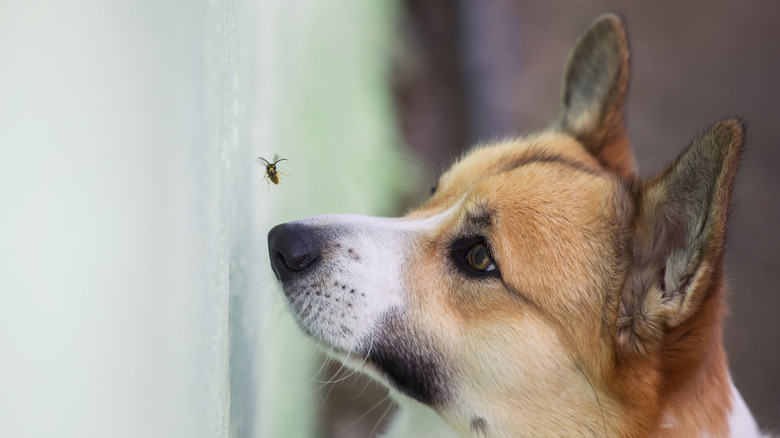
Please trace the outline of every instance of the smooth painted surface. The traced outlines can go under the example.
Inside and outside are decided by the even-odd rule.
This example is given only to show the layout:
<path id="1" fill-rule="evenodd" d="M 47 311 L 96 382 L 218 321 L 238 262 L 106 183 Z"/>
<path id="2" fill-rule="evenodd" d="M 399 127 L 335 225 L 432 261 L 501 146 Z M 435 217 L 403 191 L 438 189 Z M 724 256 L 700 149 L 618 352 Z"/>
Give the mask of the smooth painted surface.
<path id="1" fill-rule="evenodd" d="M 313 347 L 292 324 L 269 268 L 265 235 L 273 224 L 307 215 L 338 212 L 384 214 L 392 212 L 403 155 L 397 148 L 387 87 L 394 7 L 357 1 L 183 1 L 20 1 L 0 2 L 0 374 L 0 437 L 307 437 L 316 434 L 316 369 Z M 289 160 L 281 163 L 282 185 L 266 187 L 256 156 L 272 157 L 275 152 Z"/>

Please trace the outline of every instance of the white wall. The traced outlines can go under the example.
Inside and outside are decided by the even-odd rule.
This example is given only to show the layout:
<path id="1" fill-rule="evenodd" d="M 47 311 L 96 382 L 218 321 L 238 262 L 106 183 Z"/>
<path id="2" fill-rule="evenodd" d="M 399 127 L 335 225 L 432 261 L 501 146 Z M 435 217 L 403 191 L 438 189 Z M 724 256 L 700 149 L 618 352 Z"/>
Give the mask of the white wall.
<path id="1" fill-rule="evenodd" d="M 95 0 L 41 1 L 17 0 L 0 4 L 0 305 L 0 437 L 175 437 L 226 436 L 220 416 L 227 412 L 226 396 L 226 290 L 217 254 L 223 252 L 213 211 L 220 188 L 214 184 L 220 160 L 208 127 L 212 119 L 208 106 L 205 45 L 211 37 L 205 34 L 208 7 L 204 3 L 181 1 L 117 1 Z"/>

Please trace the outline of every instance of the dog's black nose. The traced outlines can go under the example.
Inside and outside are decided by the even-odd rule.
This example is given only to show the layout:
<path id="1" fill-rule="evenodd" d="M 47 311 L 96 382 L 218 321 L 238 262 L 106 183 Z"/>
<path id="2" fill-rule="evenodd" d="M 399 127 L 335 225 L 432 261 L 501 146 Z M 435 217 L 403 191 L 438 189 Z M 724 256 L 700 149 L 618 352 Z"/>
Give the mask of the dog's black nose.
<path id="1" fill-rule="evenodd" d="M 268 234 L 268 245 L 272 268 L 280 280 L 284 281 L 289 280 L 300 274 L 320 260 L 320 253 L 315 236 L 311 228 L 300 224 L 280 224 L 271 229 Z"/>

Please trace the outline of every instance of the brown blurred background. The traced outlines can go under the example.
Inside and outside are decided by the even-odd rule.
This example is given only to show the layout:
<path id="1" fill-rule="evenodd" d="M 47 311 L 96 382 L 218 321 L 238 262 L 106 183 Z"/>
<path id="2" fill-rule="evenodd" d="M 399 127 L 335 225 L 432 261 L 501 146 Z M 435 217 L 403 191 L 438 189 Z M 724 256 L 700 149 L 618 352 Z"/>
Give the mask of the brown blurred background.
<path id="1" fill-rule="evenodd" d="M 618 12 L 627 23 L 632 53 L 632 74 L 627 119 L 638 166 L 644 176 L 658 170 L 675 157 L 695 135 L 725 117 L 737 115 L 748 121 L 748 148 L 737 186 L 726 267 L 730 289 L 732 314 L 727 323 L 725 337 L 733 380 L 764 430 L 780 428 L 780 290 L 775 275 L 780 269 L 777 257 L 780 246 L 780 203 L 777 196 L 780 185 L 780 122 L 773 120 L 780 112 L 780 5 L 769 1 L 681 1 L 627 2 L 607 1 L 573 2 L 558 0 L 523 2 L 508 0 L 405 0 L 398 26 L 399 38 L 392 87 L 396 98 L 398 123 L 405 141 L 419 158 L 436 173 L 470 145 L 543 127 L 557 114 L 561 75 L 566 58 L 577 37 L 595 17 L 606 12 Z M 364 437 L 381 432 L 390 406 L 382 389 L 364 379 L 353 376 L 322 388 L 326 428 L 323 436 Z M 327 372 L 327 376 L 346 374 L 336 366 Z"/>

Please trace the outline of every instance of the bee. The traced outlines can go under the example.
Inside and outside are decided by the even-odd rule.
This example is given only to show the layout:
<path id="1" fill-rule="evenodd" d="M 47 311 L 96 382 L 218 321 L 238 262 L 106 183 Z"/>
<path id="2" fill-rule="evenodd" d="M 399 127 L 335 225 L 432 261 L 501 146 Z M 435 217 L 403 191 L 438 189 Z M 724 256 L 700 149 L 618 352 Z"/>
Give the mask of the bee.
<path id="1" fill-rule="evenodd" d="M 280 180 L 279 175 L 287 175 L 277 170 L 276 165 L 279 161 L 284 161 L 287 159 L 281 158 L 277 159 L 277 155 L 274 156 L 275 162 L 271 163 L 259 156 L 258 159 L 262 160 L 266 163 L 265 172 L 263 180 L 269 180 L 276 185 L 278 185 Z M 270 191 L 270 183 L 266 181 L 268 185 Z"/>

